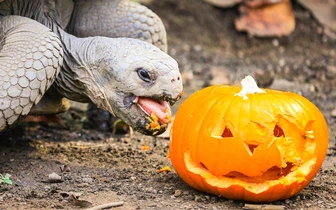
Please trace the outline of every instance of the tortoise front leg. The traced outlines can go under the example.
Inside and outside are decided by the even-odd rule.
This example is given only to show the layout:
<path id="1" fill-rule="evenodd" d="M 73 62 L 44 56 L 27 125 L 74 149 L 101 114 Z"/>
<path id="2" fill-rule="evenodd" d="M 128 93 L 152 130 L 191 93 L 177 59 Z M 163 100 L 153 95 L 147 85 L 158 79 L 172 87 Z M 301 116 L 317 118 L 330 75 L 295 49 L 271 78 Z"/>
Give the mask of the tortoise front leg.
<path id="1" fill-rule="evenodd" d="M 33 106 L 38 103 L 46 91 L 51 85 L 55 79 L 61 68 L 63 60 L 63 54 L 62 45 L 57 35 L 52 32 L 48 28 L 37 22 L 27 18 L 15 16 L 0 17 L 0 133 L 5 131 L 17 122 L 20 117 L 28 114 Z"/>

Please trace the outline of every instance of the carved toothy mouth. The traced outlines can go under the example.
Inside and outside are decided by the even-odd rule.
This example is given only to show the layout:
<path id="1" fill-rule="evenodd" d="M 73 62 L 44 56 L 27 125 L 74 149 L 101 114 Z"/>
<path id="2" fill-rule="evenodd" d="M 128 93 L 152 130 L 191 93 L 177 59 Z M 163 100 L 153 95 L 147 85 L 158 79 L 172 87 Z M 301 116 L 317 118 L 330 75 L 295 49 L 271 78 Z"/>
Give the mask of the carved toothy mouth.
<path id="1" fill-rule="evenodd" d="M 289 185 L 296 182 L 296 183 L 305 182 L 306 180 L 305 178 L 310 172 L 311 167 L 314 167 L 316 163 L 316 158 L 313 158 L 300 165 L 294 164 L 296 163 L 286 162 L 286 166 L 282 168 L 277 166 L 273 166 L 259 176 L 248 176 L 240 172 L 236 171 L 230 171 L 229 173 L 222 175 L 215 175 L 201 162 L 197 163 L 193 161 L 191 156 L 189 152 L 184 152 L 184 159 L 188 170 L 193 173 L 202 176 L 208 184 L 219 187 L 227 187 L 233 185 L 250 185 L 250 190 L 255 193 L 259 191 L 261 185 L 266 185 L 269 187 L 278 184 L 283 183 L 281 184 Z"/>
<path id="2" fill-rule="evenodd" d="M 232 179 L 236 179 L 250 183 L 261 183 L 266 181 L 266 180 L 270 181 L 274 180 L 278 180 L 282 177 L 286 176 L 294 169 L 295 165 L 290 162 L 286 162 L 286 167 L 282 168 L 280 168 L 276 166 L 274 166 L 270 168 L 259 176 L 255 177 L 250 177 L 240 172 L 236 171 L 232 171 L 227 174 L 222 176 L 224 177 Z M 200 165 L 206 170 L 208 170 L 206 166 L 201 162 Z"/>

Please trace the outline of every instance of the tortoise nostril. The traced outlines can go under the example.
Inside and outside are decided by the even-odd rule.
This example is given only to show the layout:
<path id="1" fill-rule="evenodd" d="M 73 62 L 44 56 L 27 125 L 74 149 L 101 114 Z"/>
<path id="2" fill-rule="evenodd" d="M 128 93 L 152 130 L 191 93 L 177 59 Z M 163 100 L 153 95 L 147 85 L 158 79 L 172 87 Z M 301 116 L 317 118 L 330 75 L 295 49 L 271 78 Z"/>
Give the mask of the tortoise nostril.
<path id="1" fill-rule="evenodd" d="M 172 79 L 171 81 L 172 83 L 176 81 L 176 79 Z M 180 79 L 180 77 L 177 77 L 177 81 L 181 80 Z"/>

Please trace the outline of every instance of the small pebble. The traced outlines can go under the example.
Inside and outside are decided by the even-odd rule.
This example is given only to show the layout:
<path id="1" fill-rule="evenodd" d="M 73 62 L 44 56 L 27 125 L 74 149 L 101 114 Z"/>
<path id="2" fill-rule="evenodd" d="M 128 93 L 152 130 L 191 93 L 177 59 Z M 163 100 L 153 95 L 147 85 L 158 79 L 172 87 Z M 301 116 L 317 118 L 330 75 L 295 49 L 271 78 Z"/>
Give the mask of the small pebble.
<path id="1" fill-rule="evenodd" d="M 331 112 L 331 117 L 336 117 L 336 106 Z"/>
<path id="2" fill-rule="evenodd" d="M 279 52 L 282 53 L 286 52 L 285 51 L 285 47 L 281 46 L 279 48 Z"/>
<path id="3" fill-rule="evenodd" d="M 277 39 L 273 39 L 272 42 L 273 46 L 278 47 L 279 45 L 279 40 Z"/>
<path id="4" fill-rule="evenodd" d="M 82 178 L 82 182 L 85 183 L 92 183 L 93 181 L 93 179 L 91 178 Z"/>
<path id="5" fill-rule="evenodd" d="M 7 193 L 6 196 L 8 198 L 12 198 L 13 196 L 13 194 L 9 193 Z"/>
<path id="6" fill-rule="evenodd" d="M 271 71 L 267 70 L 257 69 L 254 74 L 254 76 L 256 80 L 259 87 L 268 87 L 273 83 L 274 79 L 274 71 L 270 70 Z"/>
<path id="7" fill-rule="evenodd" d="M 317 90 L 316 86 L 312 85 L 310 85 L 309 88 L 310 92 L 316 92 Z"/>
<path id="8" fill-rule="evenodd" d="M 63 181 L 61 176 L 57 174 L 54 172 L 50 174 L 49 174 L 48 178 L 48 182 L 52 183 L 61 182 Z"/>
<path id="9" fill-rule="evenodd" d="M 174 195 L 176 197 L 182 196 L 180 195 L 182 194 L 181 190 L 175 190 Z"/>
<path id="10" fill-rule="evenodd" d="M 71 170 L 71 168 L 67 165 L 62 165 L 60 168 L 61 172 L 70 172 Z"/>
<path id="11" fill-rule="evenodd" d="M 308 207 L 312 206 L 312 204 L 310 203 L 306 203 L 305 206 Z"/>
<path id="12" fill-rule="evenodd" d="M 285 66 L 286 63 L 284 59 L 280 59 L 279 62 L 279 66 L 281 67 Z"/>
<path id="13" fill-rule="evenodd" d="M 194 47 L 194 51 L 199 52 L 203 49 L 202 48 L 200 45 L 195 45 Z"/>

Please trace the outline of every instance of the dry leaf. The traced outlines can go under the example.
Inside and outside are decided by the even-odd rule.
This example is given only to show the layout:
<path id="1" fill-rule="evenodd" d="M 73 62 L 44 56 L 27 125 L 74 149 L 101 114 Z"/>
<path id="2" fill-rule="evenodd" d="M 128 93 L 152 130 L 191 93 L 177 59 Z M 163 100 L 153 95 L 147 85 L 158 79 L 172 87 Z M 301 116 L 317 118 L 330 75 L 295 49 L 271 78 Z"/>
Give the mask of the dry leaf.
<path id="1" fill-rule="evenodd" d="M 24 122 L 31 123 L 42 123 L 40 122 L 49 123 L 55 123 L 63 127 L 63 128 L 67 128 L 67 127 L 63 121 L 58 114 L 53 114 L 51 115 L 27 115 L 23 120 Z"/>
<path id="2" fill-rule="evenodd" d="M 292 9 L 290 1 L 284 1 L 279 3 L 275 4 L 264 5 L 260 7 L 254 8 L 247 7 L 246 5 L 241 5 L 239 8 L 241 15 L 241 17 L 235 20 L 235 26 L 238 31 L 247 31 L 249 34 L 262 37 L 277 36 L 281 36 L 288 35 L 295 30 L 295 18 Z"/>

